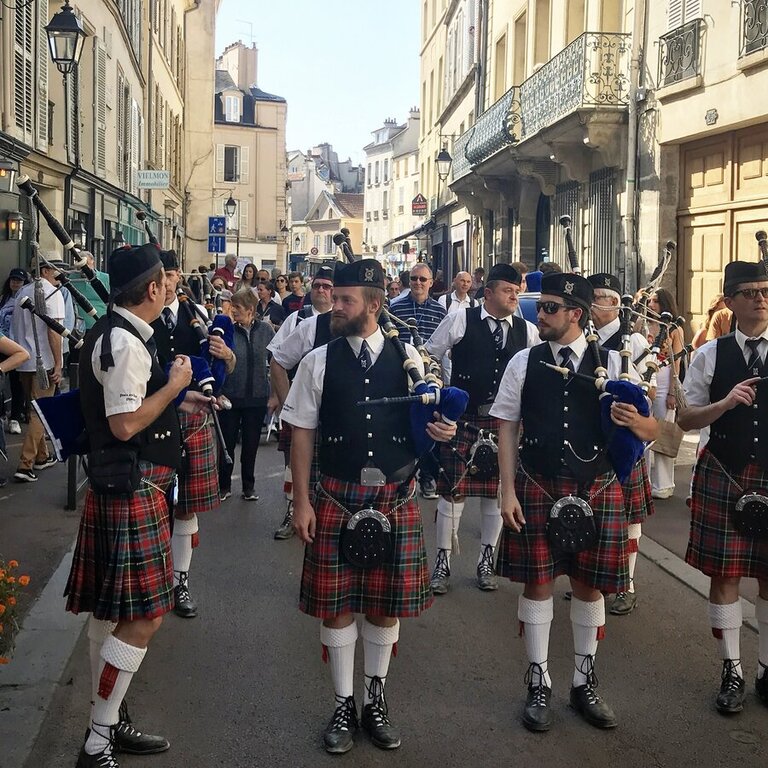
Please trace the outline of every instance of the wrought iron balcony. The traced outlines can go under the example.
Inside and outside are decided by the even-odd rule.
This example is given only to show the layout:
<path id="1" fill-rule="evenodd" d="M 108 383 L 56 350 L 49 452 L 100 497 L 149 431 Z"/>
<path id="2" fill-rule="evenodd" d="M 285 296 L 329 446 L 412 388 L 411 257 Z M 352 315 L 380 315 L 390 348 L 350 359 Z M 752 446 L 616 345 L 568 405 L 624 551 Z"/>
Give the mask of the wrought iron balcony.
<path id="1" fill-rule="evenodd" d="M 471 167 L 478 165 L 506 147 L 513 145 L 519 140 L 520 111 L 519 88 L 514 86 L 477 118 L 472 134 L 467 143 L 465 153 Z"/>
<path id="2" fill-rule="evenodd" d="M 768 44 L 768 0 L 742 0 L 740 25 L 741 35 L 739 56 L 742 57 L 766 48 Z"/>
<path id="3" fill-rule="evenodd" d="M 523 82 L 520 88 L 520 98 L 522 106 L 522 142 L 577 110 L 590 109 L 624 110 L 627 106 L 629 97 L 629 68 L 631 55 L 630 34 L 623 33 L 585 32 Z"/>
<path id="4" fill-rule="evenodd" d="M 692 20 L 660 37 L 659 44 L 658 85 L 663 86 L 671 85 L 700 74 L 701 54 L 703 47 L 703 36 L 706 26 L 702 18 Z"/>
<path id="5" fill-rule="evenodd" d="M 470 163 L 466 155 L 466 148 L 475 130 L 475 126 L 473 126 L 456 140 L 453 146 L 451 167 L 453 182 L 470 173 L 471 169 Z"/>

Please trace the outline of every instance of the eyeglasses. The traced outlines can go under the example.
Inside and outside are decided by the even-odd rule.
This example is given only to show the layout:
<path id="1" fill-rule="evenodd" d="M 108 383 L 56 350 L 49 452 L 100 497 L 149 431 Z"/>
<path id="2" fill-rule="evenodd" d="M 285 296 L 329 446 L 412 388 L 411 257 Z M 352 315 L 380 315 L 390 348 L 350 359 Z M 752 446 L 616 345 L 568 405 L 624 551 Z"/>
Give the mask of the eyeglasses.
<path id="1" fill-rule="evenodd" d="M 321 283 L 317 282 L 312 285 L 312 289 L 320 289 L 329 291 L 333 290 L 333 284 L 327 283 Z"/>
<path id="2" fill-rule="evenodd" d="M 768 286 L 760 288 L 744 289 L 736 291 L 734 295 L 741 294 L 748 300 L 753 300 L 757 298 L 758 294 L 763 298 L 768 298 Z"/>
<path id="3" fill-rule="evenodd" d="M 546 302 L 537 301 L 535 305 L 537 313 L 541 311 L 548 315 L 555 315 L 561 309 L 571 310 L 575 308 L 553 301 L 544 301 Z"/>
<path id="4" fill-rule="evenodd" d="M 421 276 L 410 276 L 409 278 L 411 282 L 416 282 L 427 283 L 430 279 L 429 277 Z"/>

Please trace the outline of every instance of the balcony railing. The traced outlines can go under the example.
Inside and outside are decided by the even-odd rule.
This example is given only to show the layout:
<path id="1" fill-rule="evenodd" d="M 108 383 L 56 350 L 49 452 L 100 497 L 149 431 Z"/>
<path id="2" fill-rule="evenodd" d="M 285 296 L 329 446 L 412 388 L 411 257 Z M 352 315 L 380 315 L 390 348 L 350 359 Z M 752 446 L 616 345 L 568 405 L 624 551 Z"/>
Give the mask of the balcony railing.
<path id="1" fill-rule="evenodd" d="M 466 150 L 468 143 L 475 131 L 475 126 L 473 126 L 456 140 L 453 146 L 451 167 L 453 182 L 470 173 L 471 169 L 470 163 L 466 155 Z"/>
<path id="2" fill-rule="evenodd" d="M 741 0 L 741 17 L 740 24 L 741 36 L 739 54 L 740 58 L 768 47 L 768 0 Z"/>
<path id="3" fill-rule="evenodd" d="M 701 57 L 703 37 L 706 26 L 702 18 L 692 20 L 660 37 L 659 42 L 659 57 L 658 82 L 661 87 L 677 83 L 700 74 Z"/>
<path id="4" fill-rule="evenodd" d="M 629 91 L 629 67 L 631 54 L 630 35 L 625 33 L 586 32 L 577 38 L 562 51 L 545 64 L 521 85 L 522 121 L 522 140 L 529 138 L 577 110 L 586 108 L 623 110 L 628 105 Z"/>
<path id="5" fill-rule="evenodd" d="M 479 116 L 474 126 L 474 130 L 467 143 L 465 153 L 471 167 L 478 165 L 491 157 L 506 147 L 514 145 L 519 139 L 520 111 L 520 87 L 513 87 L 508 91 L 489 108 Z"/>

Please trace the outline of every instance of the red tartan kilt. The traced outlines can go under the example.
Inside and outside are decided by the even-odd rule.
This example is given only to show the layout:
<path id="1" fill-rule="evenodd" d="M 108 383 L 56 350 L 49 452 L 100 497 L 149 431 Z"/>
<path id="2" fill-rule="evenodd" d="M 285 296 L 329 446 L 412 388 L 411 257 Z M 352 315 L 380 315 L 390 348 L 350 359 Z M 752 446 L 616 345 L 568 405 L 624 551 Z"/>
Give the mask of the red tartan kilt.
<path id="1" fill-rule="evenodd" d="M 731 578 L 752 577 L 763 580 L 768 579 L 768 541 L 748 538 L 737 532 L 733 525 L 732 516 L 735 505 L 742 492 L 729 481 L 716 458 L 705 448 L 695 467 L 693 479 L 691 512 L 692 516 L 689 541 L 685 559 L 687 563 L 711 577 Z M 768 472 L 762 470 L 755 464 L 748 464 L 739 474 L 725 467 L 733 479 L 746 491 L 761 490 L 768 493 Z"/>
<path id="2" fill-rule="evenodd" d="M 290 452 L 292 431 L 292 425 L 284 421 L 281 421 L 277 447 L 278 451 L 284 452 L 290 456 Z"/>
<path id="3" fill-rule="evenodd" d="M 622 487 L 625 510 L 630 524 L 640 524 L 649 516 L 654 514 L 655 510 L 651 493 L 651 486 L 645 457 L 641 457 L 634 467 L 629 477 Z"/>
<path id="4" fill-rule="evenodd" d="M 450 497 L 452 492 L 457 496 L 496 498 L 498 494 L 499 482 L 498 471 L 490 479 L 476 479 L 468 473 L 463 478 L 454 493 L 453 488 L 466 470 L 466 461 L 469 457 L 470 449 L 477 439 L 477 432 L 463 426 L 464 421 L 478 428 L 492 430 L 497 439 L 501 420 L 488 416 L 467 416 L 459 424 L 455 438 L 448 443 L 440 443 L 440 470 L 437 477 L 437 490 L 442 496 Z"/>
<path id="5" fill-rule="evenodd" d="M 550 548 L 547 536 L 547 521 L 554 500 L 577 492 L 576 480 L 568 478 L 549 479 L 531 472 L 531 476 L 552 498 L 547 497 L 519 468 L 516 479 L 516 492 L 527 523 L 519 534 L 506 527 L 502 530 L 497 567 L 497 572 L 515 582 L 538 584 L 552 582 L 557 576 L 566 575 L 607 594 L 625 590 L 629 584 L 627 534 L 627 519 L 624 510 L 621 486 L 615 479 L 598 495 L 589 501 L 594 513 L 599 536 L 598 544 L 592 549 L 571 555 L 560 554 Z M 590 495 L 610 479 L 611 474 L 605 474 L 598 477 L 590 489 Z"/>
<path id="6" fill-rule="evenodd" d="M 73 561 L 65 593 L 67 600 L 66 609 L 72 613 L 90 612 L 99 620 L 113 621 L 157 618 L 173 608 L 173 565 L 170 550 L 170 526 L 168 507 L 164 493 L 143 482 L 140 488 L 130 499 L 110 499 L 94 495 L 91 489 L 87 490 Z M 158 488 L 167 490 L 174 472 L 169 468 L 142 462 L 143 477 Z"/>
<path id="7" fill-rule="evenodd" d="M 300 609 L 305 613 L 320 618 L 329 618 L 347 613 L 362 613 L 375 616 L 400 617 L 415 617 L 430 606 L 433 599 L 429 584 L 429 577 L 420 511 L 414 498 L 390 514 L 390 509 L 403 498 L 400 483 L 371 488 L 321 475 L 321 486 L 336 500 L 353 513 L 369 505 L 387 514 L 392 525 L 395 540 L 393 562 L 374 569 L 364 570 L 349 565 L 342 557 L 339 546 L 340 531 L 350 518 L 321 492 L 316 495 L 315 508 L 317 523 L 314 543 L 306 546 L 301 584 Z M 414 485 L 412 480 L 407 493 L 412 493 Z"/>
<path id="8" fill-rule="evenodd" d="M 185 449 L 185 463 L 180 476 L 178 500 L 174 512 L 180 515 L 198 514 L 211 511 L 220 505 L 217 459 L 217 448 L 212 420 L 204 414 L 191 414 L 179 412 L 182 438 Z"/>

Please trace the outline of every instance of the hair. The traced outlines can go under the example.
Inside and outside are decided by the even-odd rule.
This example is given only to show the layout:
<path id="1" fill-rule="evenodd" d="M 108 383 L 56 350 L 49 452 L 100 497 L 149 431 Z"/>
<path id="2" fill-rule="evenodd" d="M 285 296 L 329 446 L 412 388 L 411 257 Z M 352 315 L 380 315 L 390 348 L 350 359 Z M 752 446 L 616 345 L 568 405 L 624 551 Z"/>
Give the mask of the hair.
<path id="1" fill-rule="evenodd" d="M 297 279 L 302 280 L 302 276 L 299 272 L 293 271 L 288 274 L 287 277 L 289 281 L 292 279 Z"/>
<path id="2" fill-rule="evenodd" d="M 715 313 L 718 311 L 718 304 L 724 301 L 725 296 L 723 293 L 719 293 L 712 300 L 706 312 L 706 319 L 702 328 L 709 329 Z"/>
<path id="3" fill-rule="evenodd" d="M 262 287 L 268 291 L 270 297 L 274 297 L 276 291 L 274 281 L 270 281 L 261 282 L 257 284 L 256 289 L 258 290 L 259 287 Z"/>
<path id="4" fill-rule="evenodd" d="M 155 273 L 138 285 L 118 295 L 114 300 L 114 304 L 121 307 L 134 306 L 138 306 L 144 301 L 148 287 L 153 282 L 157 283 L 160 287 L 163 277 L 163 269 L 161 265 Z"/>
<path id="5" fill-rule="evenodd" d="M 412 273 L 417 269 L 427 270 L 430 278 L 434 277 L 431 269 L 428 264 L 421 262 L 414 264 L 409 273 L 409 280 Z"/>
<path id="6" fill-rule="evenodd" d="M 399 273 L 399 277 L 401 285 L 407 285 L 409 281 L 410 274 L 410 270 L 404 270 Z"/>
<path id="7" fill-rule="evenodd" d="M 229 254 L 225 256 L 225 265 L 232 263 L 236 264 L 237 262 L 237 256 L 233 254 Z"/>
<path id="8" fill-rule="evenodd" d="M 509 264 L 519 272 L 521 276 L 526 275 L 529 270 L 528 266 L 521 261 L 516 261 Z"/>
<path id="9" fill-rule="evenodd" d="M 378 320 L 385 305 L 386 294 L 384 290 L 380 288 L 363 286 L 362 289 L 362 295 L 364 302 L 368 305 L 376 301 L 379 301 L 379 309 L 376 315 L 376 319 Z"/>
<path id="10" fill-rule="evenodd" d="M 258 298 L 249 287 L 236 291 L 232 296 L 231 303 L 247 310 L 256 311 L 258 303 Z"/>
<path id="11" fill-rule="evenodd" d="M 563 304 L 569 309 L 577 309 L 581 310 L 581 315 L 578 322 L 579 326 L 582 330 L 585 329 L 590 318 L 590 312 L 581 305 L 566 299 Z"/>
<path id="12" fill-rule="evenodd" d="M 274 282 L 281 279 L 286 281 L 286 284 L 288 279 L 287 275 L 281 273 L 274 278 Z"/>
<path id="13" fill-rule="evenodd" d="M 664 288 L 657 288 L 652 295 L 656 295 L 659 305 L 660 313 L 669 312 L 674 319 L 679 315 L 677 303 L 672 293 L 668 290 Z"/>
<path id="14" fill-rule="evenodd" d="M 246 273 L 248 269 L 252 270 L 252 275 L 250 279 L 252 281 L 256 279 L 257 271 L 253 263 L 248 263 L 242 268 L 241 278 L 241 282 L 245 282 L 246 278 Z"/>
<path id="15" fill-rule="evenodd" d="M 555 262 L 549 261 L 542 261 L 538 266 L 538 271 L 542 272 L 542 274 L 559 273 L 563 272 L 562 268 Z"/>
<path id="16" fill-rule="evenodd" d="M 2 290 L 0 293 L 0 307 L 5 305 L 12 295 L 10 287 L 11 276 L 9 275 L 3 285 Z M 30 282 L 29 278 L 22 280 L 22 283 L 25 285 Z"/>
<path id="17" fill-rule="evenodd" d="M 217 266 L 215 263 L 210 263 L 207 269 L 208 271 L 215 270 Z"/>
<path id="18" fill-rule="evenodd" d="M 483 267 L 478 267 L 474 269 L 474 274 L 485 275 L 485 271 Z"/>

